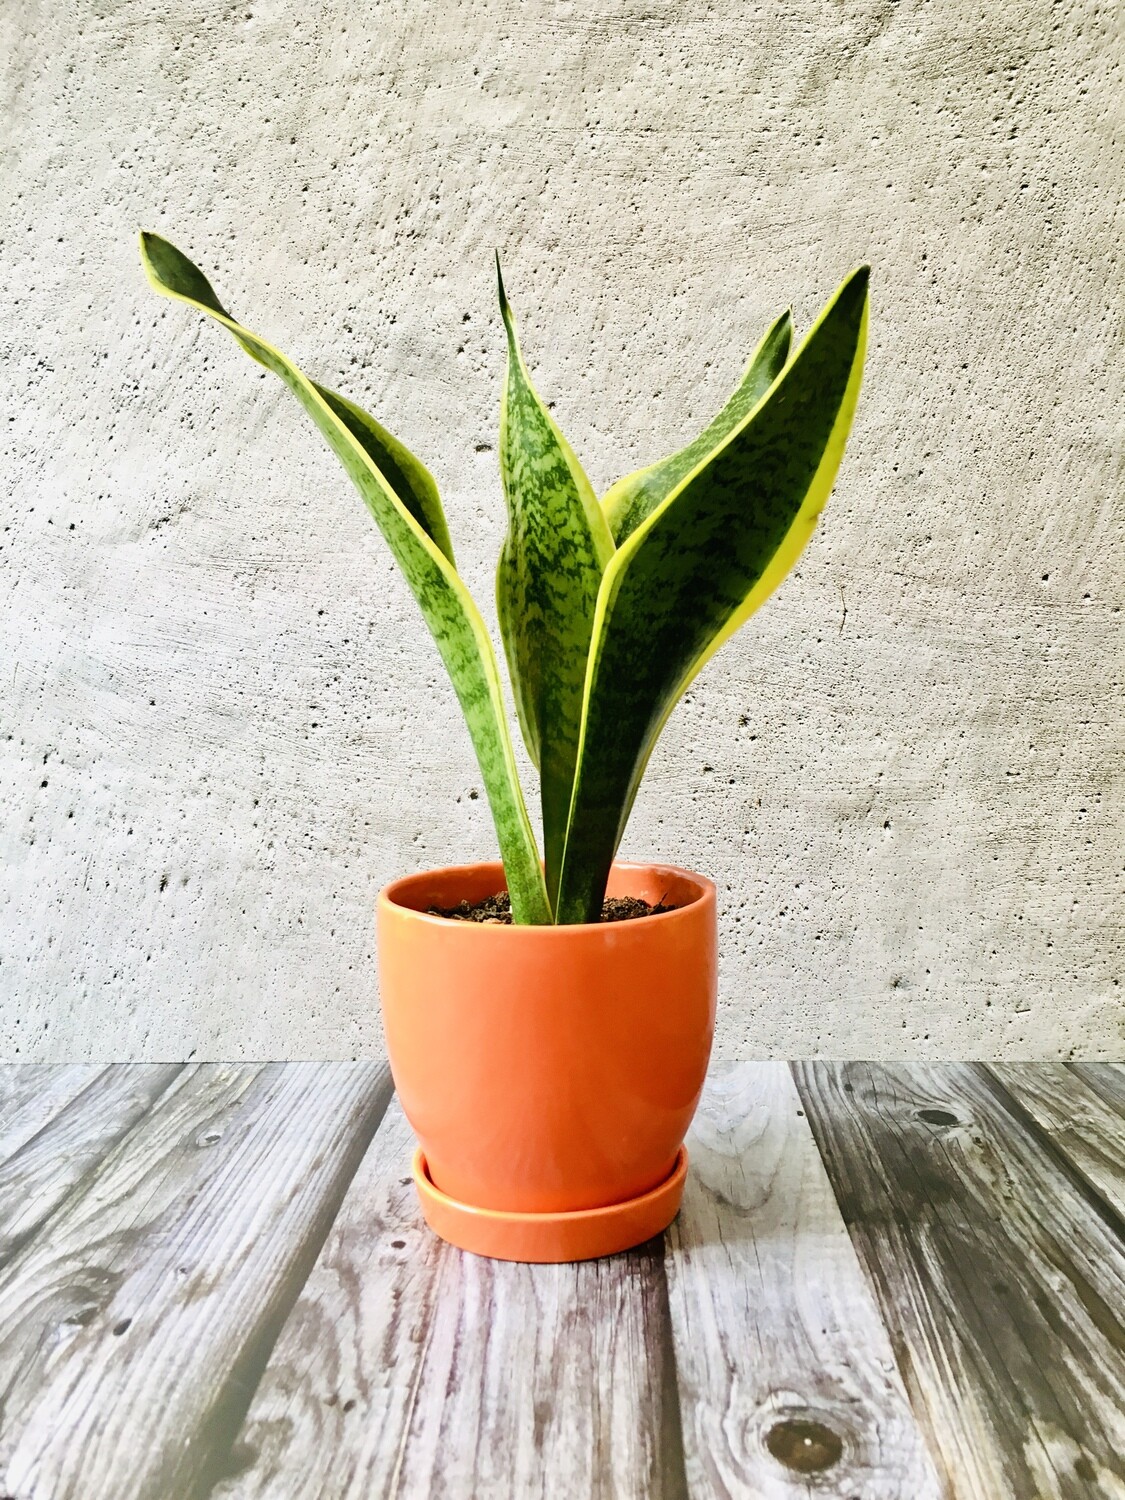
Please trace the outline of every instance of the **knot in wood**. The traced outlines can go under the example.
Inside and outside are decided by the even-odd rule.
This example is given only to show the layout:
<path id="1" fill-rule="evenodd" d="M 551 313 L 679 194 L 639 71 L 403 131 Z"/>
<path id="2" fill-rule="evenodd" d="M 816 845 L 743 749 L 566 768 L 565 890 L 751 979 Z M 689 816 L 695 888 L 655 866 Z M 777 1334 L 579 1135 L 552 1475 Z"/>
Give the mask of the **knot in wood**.
<path id="1" fill-rule="evenodd" d="M 774 1424 L 765 1435 L 765 1445 L 772 1456 L 785 1467 L 797 1473 L 808 1474 L 821 1472 L 835 1465 L 842 1457 L 843 1443 L 839 1435 L 821 1422 L 804 1419 L 787 1419 Z"/>

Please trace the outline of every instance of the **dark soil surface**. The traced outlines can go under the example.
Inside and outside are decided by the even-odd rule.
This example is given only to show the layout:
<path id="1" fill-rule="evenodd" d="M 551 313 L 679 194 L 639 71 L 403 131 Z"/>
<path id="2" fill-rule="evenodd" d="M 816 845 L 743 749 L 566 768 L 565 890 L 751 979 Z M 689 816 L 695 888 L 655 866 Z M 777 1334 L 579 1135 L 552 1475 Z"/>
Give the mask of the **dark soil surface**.
<path id="1" fill-rule="evenodd" d="M 452 920 L 497 925 L 512 925 L 509 895 L 502 891 L 473 904 L 465 901 L 452 908 L 428 907 L 426 913 Z M 630 920 L 666 913 L 678 908 L 661 903 L 651 905 L 643 899 L 634 897 L 617 897 L 604 899 L 600 922 L 612 922 Z"/>

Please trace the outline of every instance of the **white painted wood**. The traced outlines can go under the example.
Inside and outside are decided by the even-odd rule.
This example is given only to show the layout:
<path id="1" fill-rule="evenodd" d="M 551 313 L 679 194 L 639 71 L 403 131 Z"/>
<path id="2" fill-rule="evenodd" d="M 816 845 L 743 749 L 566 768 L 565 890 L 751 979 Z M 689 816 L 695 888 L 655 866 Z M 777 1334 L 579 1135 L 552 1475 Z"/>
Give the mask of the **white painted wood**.
<path id="1" fill-rule="evenodd" d="M 386 1067 L 374 1064 L 298 1064 L 263 1069 L 233 1109 L 200 1174 L 183 1173 L 183 1191 L 135 1235 L 109 1295 L 51 1361 L 21 1426 L 0 1443 L 0 1486 L 23 1500 L 191 1500 L 210 1491 L 225 1466 L 259 1373 L 318 1251 L 349 1181 L 373 1133 L 390 1091 Z M 141 1149 L 142 1127 L 129 1148 Z"/>
<path id="2" fill-rule="evenodd" d="M 682 1211 L 669 1233 L 666 1262 L 688 1484 L 693 1500 L 754 1496 L 756 1500 L 802 1500 L 811 1493 L 835 1500 L 935 1500 L 943 1491 L 895 1365 L 891 1344 L 837 1207 L 788 1069 L 784 1063 L 743 1063 L 714 1067 L 688 1140 L 691 1164 Z M 799 1467 L 813 1452 L 808 1429 L 784 1424 L 817 1423 L 842 1441 L 840 1457 L 814 1474 Z"/>
<path id="3" fill-rule="evenodd" d="M 0 1268 L 4 1265 L 50 1216 L 107 1152 L 136 1126 L 180 1071 L 179 1065 L 139 1064 L 108 1067 L 101 1071 L 0 1167 Z"/>
<path id="4" fill-rule="evenodd" d="M 1125 1219 L 1125 1117 L 1110 1106 L 1100 1094 L 1095 1092 L 1074 1069 L 1063 1063 L 989 1064 L 989 1068 L 1009 1093 L 1038 1122 L 1058 1148 L 1089 1183 L 1118 1214 Z"/>
<path id="5" fill-rule="evenodd" d="M 646 1500 L 683 1495 L 660 1252 L 655 1245 L 604 1261 L 568 1266 L 522 1266 L 468 1256 L 436 1241 L 421 1220 L 409 1171 L 412 1138 L 397 1103 L 393 1103 L 267 1366 L 241 1438 L 246 1470 L 218 1487 L 214 1500 L 415 1500 L 492 1500 L 540 1497 L 544 1500 Z"/>
<path id="6" fill-rule="evenodd" d="M 12 1155 L 36 1134 L 103 1070 L 100 1064 L 83 1063 L 63 1066 L 43 1064 L 0 1064 L 0 1163 Z"/>

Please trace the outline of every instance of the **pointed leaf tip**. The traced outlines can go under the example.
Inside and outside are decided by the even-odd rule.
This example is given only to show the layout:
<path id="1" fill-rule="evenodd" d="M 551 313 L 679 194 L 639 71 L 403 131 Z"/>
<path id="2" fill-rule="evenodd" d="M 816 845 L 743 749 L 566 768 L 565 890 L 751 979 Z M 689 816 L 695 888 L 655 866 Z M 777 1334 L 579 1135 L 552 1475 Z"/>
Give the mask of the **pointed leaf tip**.
<path id="1" fill-rule="evenodd" d="M 404 446 L 354 403 L 314 382 L 280 352 L 225 313 L 203 273 L 162 237 L 144 232 L 141 239 L 141 259 L 154 289 L 220 319 L 246 353 L 280 378 L 315 423 L 367 504 L 418 602 L 461 703 L 477 755 L 497 830 L 516 923 L 547 925 L 553 918 L 534 836 L 523 799 L 508 730 L 498 667 L 483 619 L 455 569 L 444 516 L 432 477 Z"/>
<path id="2" fill-rule="evenodd" d="M 511 334 L 513 320 L 510 305 L 506 293 L 499 252 L 495 250 L 498 296 L 502 318 L 507 329 Z"/>
<path id="3" fill-rule="evenodd" d="M 606 879 L 649 755 L 668 716 L 700 668 L 787 575 L 808 540 L 835 478 L 858 398 L 867 314 L 868 266 L 860 266 L 841 284 L 792 358 L 788 357 L 788 314 L 770 329 L 732 399 L 697 442 L 668 460 L 619 483 L 607 498 L 619 549 L 604 576 L 585 686 L 582 729 L 555 910 L 558 923 L 591 921 L 600 904 Z"/>
<path id="4" fill-rule="evenodd" d="M 217 313 L 229 321 L 229 315 L 205 275 L 179 250 L 167 240 L 152 232 L 140 231 L 140 249 L 142 264 L 150 281 L 159 291 Z"/>
<path id="5" fill-rule="evenodd" d="M 792 308 L 787 308 L 769 327 L 741 375 L 739 383 L 722 409 L 695 440 L 677 453 L 617 481 L 604 496 L 603 507 L 615 540 L 619 547 L 669 495 L 693 468 L 725 442 L 777 379 L 790 356 L 793 333 Z"/>
<path id="6" fill-rule="evenodd" d="M 498 284 L 508 343 L 508 362 L 501 403 L 499 458 L 509 524 L 497 572 L 497 610 L 520 723 L 532 759 L 540 772 L 548 901 L 553 897 L 571 798 L 589 646 L 603 570 L 615 547 L 588 478 L 534 387 L 520 353 L 514 318 L 509 309 L 497 256 Z"/>

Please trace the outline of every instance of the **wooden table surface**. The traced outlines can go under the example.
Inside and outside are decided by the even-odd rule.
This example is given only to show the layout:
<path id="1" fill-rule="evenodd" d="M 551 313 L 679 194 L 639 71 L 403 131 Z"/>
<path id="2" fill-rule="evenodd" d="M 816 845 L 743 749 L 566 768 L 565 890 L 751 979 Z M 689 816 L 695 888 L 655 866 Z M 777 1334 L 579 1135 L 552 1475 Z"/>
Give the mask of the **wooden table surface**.
<path id="1" fill-rule="evenodd" d="M 0 1500 L 380 1500 L 384 1497 L 760 1497 L 764 1500 L 1022 1500 L 1125 1496 L 1125 1067 L 1087 1064 L 718 1064 L 689 1139 L 691 1170 L 682 1213 L 665 1238 L 624 1255 L 579 1265 L 528 1267 L 476 1259 L 436 1242 L 421 1222 L 409 1174 L 410 1135 L 381 1064 L 0 1067 Z"/>

